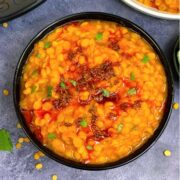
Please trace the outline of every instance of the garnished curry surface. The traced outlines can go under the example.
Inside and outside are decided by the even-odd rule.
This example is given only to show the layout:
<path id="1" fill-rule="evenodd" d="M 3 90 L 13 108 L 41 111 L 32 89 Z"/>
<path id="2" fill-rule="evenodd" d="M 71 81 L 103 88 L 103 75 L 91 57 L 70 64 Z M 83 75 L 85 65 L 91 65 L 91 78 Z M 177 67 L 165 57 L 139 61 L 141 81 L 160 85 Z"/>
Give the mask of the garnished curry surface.
<path id="1" fill-rule="evenodd" d="M 130 154 L 143 144 L 154 132 L 158 126 L 162 118 L 167 94 L 167 85 L 165 73 L 158 57 L 152 48 L 141 36 L 127 28 L 112 22 L 98 21 L 80 21 L 68 24 L 58 28 L 53 31 L 36 44 L 32 52 L 29 56 L 24 68 L 21 81 L 21 93 L 20 104 L 21 110 L 31 130 L 42 144 L 61 156 L 83 163 L 98 164 L 116 161 Z"/>

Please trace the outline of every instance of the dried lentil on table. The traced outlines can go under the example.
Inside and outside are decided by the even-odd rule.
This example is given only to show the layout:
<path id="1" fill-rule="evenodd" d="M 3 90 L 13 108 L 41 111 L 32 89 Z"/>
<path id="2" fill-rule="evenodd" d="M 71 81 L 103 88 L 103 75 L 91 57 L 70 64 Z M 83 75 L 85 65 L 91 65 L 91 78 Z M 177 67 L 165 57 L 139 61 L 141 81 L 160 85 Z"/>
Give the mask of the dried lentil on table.
<path id="1" fill-rule="evenodd" d="M 5 28 L 9 28 L 7 27 L 9 26 L 7 22 L 6 22 L 1 25 Z"/>
<path id="2" fill-rule="evenodd" d="M 168 157 L 171 156 L 171 151 L 167 149 L 167 150 L 164 151 L 163 154 Z"/>
<path id="3" fill-rule="evenodd" d="M 179 108 L 179 103 L 174 103 L 173 105 L 173 109 L 176 110 L 180 109 Z"/>
<path id="4" fill-rule="evenodd" d="M 4 89 L 3 92 L 4 96 L 8 96 L 9 95 L 9 91 L 6 89 Z"/>
<path id="5" fill-rule="evenodd" d="M 35 166 L 36 169 L 39 170 L 43 168 L 43 164 L 41 163 L 37 163 Z"/>

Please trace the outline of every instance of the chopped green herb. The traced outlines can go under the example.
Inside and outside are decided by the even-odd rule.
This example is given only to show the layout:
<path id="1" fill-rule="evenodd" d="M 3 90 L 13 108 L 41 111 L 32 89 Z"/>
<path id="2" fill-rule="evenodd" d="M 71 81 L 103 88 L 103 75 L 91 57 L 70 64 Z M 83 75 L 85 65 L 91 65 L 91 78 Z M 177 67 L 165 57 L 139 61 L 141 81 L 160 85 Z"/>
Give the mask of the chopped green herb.
<path id="1" fill-rule="evenodd" d="M 66 88 L 66 84 L 63 82 L 61 82 L 60 85 L 61 88 L 65 89 Z"/>
<path id="2" fill-rule="evenodd" d="M 38 74 L 38 70 L 36 69 L 34 70 L 33 70 L 31 75 L 33 75 L 33 76 Z"/>
<path id="3" fill-rule="evenodd" d="M 51 47 L 51 43 L 49 42 L 45 42 L 44 47 L 46 49 Z"/>
<path id="4" fill-rule="evenodd" d="M 80 122 L 80 126 L 85 127 L 89 126 L 88 125 L 87 121 L 84 119 L 83 118 Z"/>
<path id="5" fill-rule="evenodd" d="M 147 63 L 151 60 L 150 59 L 148 55 L 144 55 L 143 60 L 142 58 L 141 62 L 146 64 Z"/>
<path id="6" fill-rule="evenodd" d="M 135 75 L 132 71 L 130 74 L 130 78 L 133 82 L 135 79 Z"/>
<path id="7" fill-rule="evenodd" d="M 75 87 L 77 84 L 78 83 L 74 80 L 70 80 L 71 84 Z"/>
<path id="8" fill-rule="evenodd" d="M 85 147 L 89 150 L 92 150 L 94 148 L 90 145 L 88 145 Z"/>
<path id="9" fill-rule="evenodd" d="M 41 58 L 41 57 L 40 53 L 37 53 L 36 56 L 37 58 Z"/>
<path id="10" fill-rule="evenodd" d="M 110 96 L 110 92 L 108 90 L 104 89 L 102 89 L 102 92 L 103 96 L 108 97 Z"/>
<path id="11" fill-rule="evenodd" d="M 47 96 L 50 97 L 52 96 L 52 92 L 53 88 L 52 86 L 48 86 L 47 89 Z"/>
<path id="12" fill-rule="evenodd" d="M 37 86 L 33 85 L 31 88 L 31 93 L 34 93 L 36 90 Z"/>
<path id="13" fill-rule="evenodd" d="M 103 39 L 103 33 L 99 32 L 96 34 L 96 35 L 95 39 L 99 41 Z"/>
<path id="14" fill-rule="evenodd" d="M 7 130 L 3 129 L 0 129 L 0 151 L 7 151 L 11 152 L 13 148 L 13 145 L 11 139 L 10 134 Z"/>
<path id="15" fill-rule="evenodd" d="M 120 123 L 117 127 L 117 131 L 120 132 L 122 131 L 123 126 L 124 125 Z"/>
<path id="16" fill-rule="evenodd" d="M 137 92 L 138 91 L 134 88 L 130 89 L 128 91 L 129 96 L 130 95 L 135 95 Z"/>
<path id="17" fill-rule="evenodd" d="M 49 133 L 48 136 L 49 139 L 55 139 L 56 138 L 56 134 L 52 133 Z"/>

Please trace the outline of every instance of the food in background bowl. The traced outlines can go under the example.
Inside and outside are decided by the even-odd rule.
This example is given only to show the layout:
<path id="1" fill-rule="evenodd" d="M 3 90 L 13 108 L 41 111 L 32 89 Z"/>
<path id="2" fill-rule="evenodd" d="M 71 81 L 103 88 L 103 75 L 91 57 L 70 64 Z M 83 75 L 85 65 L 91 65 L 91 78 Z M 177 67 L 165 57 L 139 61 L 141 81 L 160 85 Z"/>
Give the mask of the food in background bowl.
<path id="1" fill-rule="evenodd" d="M 57 154 L 71 160 L 87 164 L 102 164 L 116 161 L 127 156 L 143 145 L 154 133 L 161 121 L 164 111 L 167 94 L 167 82 L 164 70 L 158 56 L 148 42 L 135 32 L 117 23 L 111 22 L 92 20 L 86 20 L 69 23 L 54 30 L 47 35 L 37 43 L 28 58 L 23 70 L 21 81 L 20 107 L 28 125 L 37 138 L 42 144 L 50 149 Z"/>
<path id="2" fill-rule="evenodd" d="M 142 3 L 147 6 L 157 9 L 157 10 L 171 13 L 178 14 L 180 11 L 179 0 L 136 0 L 139 1 L 141 3 Z"/>

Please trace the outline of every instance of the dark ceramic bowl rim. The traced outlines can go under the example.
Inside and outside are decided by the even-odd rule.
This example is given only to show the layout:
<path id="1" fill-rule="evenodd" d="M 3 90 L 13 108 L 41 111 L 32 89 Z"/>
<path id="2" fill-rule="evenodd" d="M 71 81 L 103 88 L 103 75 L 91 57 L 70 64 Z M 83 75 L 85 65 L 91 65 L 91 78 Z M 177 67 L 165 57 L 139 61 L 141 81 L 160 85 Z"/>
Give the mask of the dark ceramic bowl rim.
<path id="1" fill-rule="evenodd" d="M 178 49 L 179 51 L 179 37 L 180 39 L 179 35 L 178 37 L 175 44 L 173 54 L 173 61 L 174 65 L 177 75 L 179 75 L 180 77 L 179 65 L 177 55 Z"/>
<path id="2" fill-rule="evenodd" d="M 99 12 L 85 12 L 83 13 L 73 14 L 56 21 L 51 24 L 38 33 L 30 42 L 27 46 L 22 54 L 15 71 L 13 86 L 13 92 L 14 104 L 17 116 L 26 134 L 37 148 L 50 158 L 64 165 L 75 168 L 79 169 L 88 170 L 104 170 L 118 167 L 126 164 L 136 159 L 149 150 L 158 139 L 164 130 L 168 122 L 171 113 L 174 94 L 172 74 L 167 61 L 160 48 L 157 44 L 151 37 L 149 34 L 148 34 L 138 26 L 131 22 L 121 17 L 115 15 Z M 26 124 L 24 119 L 21 113 L 19 105 L 20 83 L 20 79 L 22 72 L 23 67 L 26 61 L 28 56 L 32 50 L 34 44 L 44 37 L 48 33 L 57 27 L 73 21 L 84 20 L 88 20 L 90 19 L 110 21 L 116 22 L 126 27 L 131 29 L 141 35 L 145 40 L 149 42 L 157 54 L 158 54 L 163 65 L 166 73 L 168 86 L 168 93 L 166 106 L 164 115 L 159 126 L 151 138 L 142 146 L 133 153 L 124 158 L 119 160 L 115 162 L 103 164 L 95 165 L 84 164 L 70 160 L 64 158 L 57 155 L 44 146 L 39 142 L 37 140 L 30 130 Z"/>

